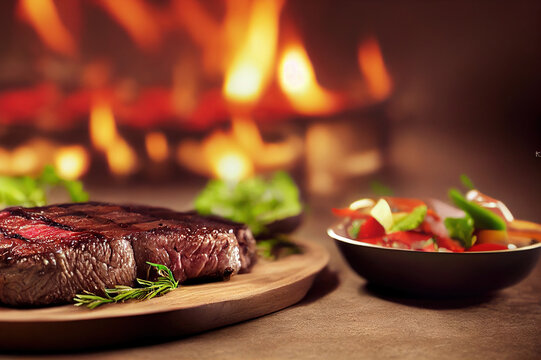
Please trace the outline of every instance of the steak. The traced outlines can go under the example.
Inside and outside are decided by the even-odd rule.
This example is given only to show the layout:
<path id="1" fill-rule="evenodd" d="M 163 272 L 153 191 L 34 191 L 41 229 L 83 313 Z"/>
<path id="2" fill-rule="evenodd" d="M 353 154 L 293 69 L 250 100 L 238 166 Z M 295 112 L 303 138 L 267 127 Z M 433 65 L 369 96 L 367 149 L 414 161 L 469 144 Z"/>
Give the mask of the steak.
<path id="1" fill-rule="evenodd" d="M 18 306 L 33 306 L 71 302 L 76 294 L 87 291 L 103 295 L 103 290 L 118 285 L 134 285 L 136 277 L 153 280 L 157 275 L 149 271 L 147 261 L 162 264 L 170 268 L 176 280 L 181 283 L 195 279 L 228 279 L 231 275 L 249 271 L 256 259 L 255 241 L 250 231 L 246 226 L 216 217 L 204 217 L 191 212 L 182 213 L 163 208 L 91 202 L 87 203 L 65 204 L 31 208 L 11 207 L 0 212 L 0 303 Z"/>

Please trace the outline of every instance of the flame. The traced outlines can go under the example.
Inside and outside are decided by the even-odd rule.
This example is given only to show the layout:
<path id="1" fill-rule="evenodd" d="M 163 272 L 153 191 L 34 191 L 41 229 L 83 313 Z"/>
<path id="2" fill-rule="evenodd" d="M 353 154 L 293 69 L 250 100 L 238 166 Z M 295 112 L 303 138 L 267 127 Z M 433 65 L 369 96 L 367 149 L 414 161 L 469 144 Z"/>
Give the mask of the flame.
<path id="1" fill-rule="evenodd" d="M 201 48 L 203 69 L 210 75 L 216 75 L 221 74 L 221 68 L 223 65 L 223 58 L 220 34 L 222 35 L 219 23 L 206 11 L 203 3 L 196 0 L 177 0 L 172 3 L 173 11 L 183 28 L 196 44 Z M 231 2 L 225 2 L 227 6 Z"/>
<path id="2" fill-rule="evenodd" d="M 150 158 L 155 162 L 162 162 L 166 160 L 169 153 L 169 149 L 167 139 L 163 133 L 159 132 L 151 132 L 146 135 L 145 140 L 145 144 L 147 152 Z"/>
<path id="3" fill-rule="evenodd" d="M 214 176 L 233 183 L 252 175 L 254 171 L 253 163 L 247 154 L 235 140 L 236 139 L 223 132 L 216 132 L 204 140 L 203 147 L 203 153 L 208 164 Z"/>
<path id="4" fill-rule="evenodd" d="M 137 162 L 137 157 L 135 152 L 126 141 L 122 138 L 117 138 L 115 142 L 108 147 L 106 154 L 108 163 L 110 168 L 113 173 L 119 175 L 123 176 L 128 175 L 132 173 L 136 170 Z"/>
<path id="5" fill-rule="evenodd" d="M 226 73 L 223 89 L 225 96 L 229 101 L 245 104 L 252 104 L 259 99 L 263 90 L 270 79 L 276 50 L 278 35 L 278 26 L 280 12 L 284 1 L 266 0 L 254 1 L 246 37 L 245 41 L 233 58 L 233 61 Z"/>
<path id="6" fill-rule="evenodd" d="M 329 113 L 338 109 L 338 97 L 320 86 L 316 79 L 312 64 L 304 48 L 299 44 L 292 44 L 285 49 L 281 58 L 278 71 L 278 78 L 281 88 L 284 92 L 295 109 L 300 113 L 310 115 Z"/>
<path id="7" fill-rule="evenodd" d="M 76 47 L 75 42 L 71 35 L 70 31 L 65 27 L 60 18 L 53 0 L 20 0 L 19 5 L 19 9 L 24 20 L 26 20 L 35 30 L 44 43 L 50 48 L 59 53 L 66 55 L 74 55 L 76 51 Z"/>
<path id="8" fill-rule="evenodd" d="M 49 140 L 41 138 L 33 138 L 11 150 L 0 148 L 0 174 L 4 174 L 12 176 L 39 174 L 45 165 L 53 163 L 56 153 L 59 148 L 57 144 Z"/>
<path id="9" fill-rule="evenodd" d="M 232 57 L 238 53 L 240 48 L 244 45 L 240 40 L 244 39 L 248 31 L 249 23 L 251 16 L 252 7 L 251 6 L 251 0 L 239 0 L 235 1 L 226 1 L 225 4 L 226 5 L 224 18 L 219 35 L 221 35 L 225 54 L 221 60 L 221 69 L 223 73 L 231 63 Z"/>
<path id="10" fill-rule="evenodd" d="M 241 146 L 245 149 L 250 149 L 251 153 L 254 154 L 260 153 L 264 147 L 264 143 L 260 132 L 255 122 L 249 118 L 241 117 L 233 117 L 232 122 L 232 132 L 231 136 L 235 138 Z"/>
<path id="11" fill-rule="evenodd" d="M 137 167 L 137 157 L 135 152 L 131 147 L 120 135 L 117 130 L 115 120 L 110 106 L 102 103 L 92 106 L 90 117 L 90 135 L 92 142 L 97 149 L 105 152 L 109 167 L 114 174 L 123 176 L 134 172 Z"/>
<path id="12" fill-rule="evenodd" d="M 89 156 L 85 148 L 79 145 L 72 146 L 60 147 L 55 154 L 55 167 L 59 175 L 64 178 L 72 180 L 78 179 L 87 171 L 89 163 Z"/>
<path id="13" fill-rule="evenodd" d="M 233 119 L 231 131 L 216 131 L 201 142 L 191 141 L 182 141 L 177 150 L 177 159 L 179 163 L 200 174 L 212 176 L 232 182 L 240 180 L 252 175 L 256 171 L 265 171 L 288 168 L 293 166 L 302 153 L 303 146 L 302 141 L 296 136 L 290 133 L 282 142 L 272 143 L 266 143 L 263 139 L 259 129 L 252 119 L 245 117 L 234 117 Z"/>
<path id="14" fill-rule="evenodd" d="M 21 175 L 25 174 L 29 174 L 35 172 L 40 167 L 40 159 L 38 150 L 36 147 L 29 145 L 24 145 L 15 149 L 11 157 L 11 170 L 13 174 Z"/>
<path id="15" fill-rule="evenodd" d="M 376 100 L 381 100 L 387 97 L 390 93 L 392 89 L 392 81 L 386 69 L 378 42 L 375 38 L 371 38 L 360 44 L 358 52 L 358 60 L 361 72 L 362 72 L 367 82 L 371 94 Z"/>
<path id="16" fill-rule="evenodd" d="M 150 7 L 144 2 L 140 0 L 100 0 L 99 2 L 103 7 L 118 23 L 122 25 L 132 39 L 140 46 L 145 49 L 152 50 L 158 47 L 161 41 L 161 31 L 153 14 Z"/>
<path id="17" fill-rule="evenodd" d="M 112 111 L 110 107 L 104 104 L 100 104 L 92 107 L 90 114 L 90 134 L 92 142 L 97 149 L 102 151 L 106 151 L 110 145 L 114 142 L 118 135 L 117 129 Z"/>
<path id="18" fill-rule="evenodd" d="M 244 153 L 234 150 L 221 153 L 212 163 L 215 174 L 218 178 L 223 179 L 231 183 L 236 183 L 240 180 L 252 175 L 253 171 L 253 167 L 251 163 Z"/>

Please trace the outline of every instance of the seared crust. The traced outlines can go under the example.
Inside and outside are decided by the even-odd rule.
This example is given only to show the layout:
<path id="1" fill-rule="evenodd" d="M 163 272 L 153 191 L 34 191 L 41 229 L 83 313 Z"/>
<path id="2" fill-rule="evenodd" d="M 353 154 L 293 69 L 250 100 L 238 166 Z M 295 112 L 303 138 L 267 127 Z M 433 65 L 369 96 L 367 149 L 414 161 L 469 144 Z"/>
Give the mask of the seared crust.
<path id="1" fill-rule="evenodd" d="M 12 305 L 41 305 L 70 302 L 75 294 L 87 291 L 98 293 L 115 285 L 133 285 L 136 277 L 151 278 L 156 274 L 149 274 L 147 261 L 163 264 L 170 268 L 178 281 L 202 278 L 227 278 L 233 274 L 250 270 L 256 258 L 255 241 L 250 231 L 243 225 L 214 217 L 202 217 L 192 212 L 181 213 L 161 208 L 129 205 L 125 206 L 102 203 L 81 203 L 56 205 L 34 208 L 9 208 L 0 212 L 0 302 Z"/>

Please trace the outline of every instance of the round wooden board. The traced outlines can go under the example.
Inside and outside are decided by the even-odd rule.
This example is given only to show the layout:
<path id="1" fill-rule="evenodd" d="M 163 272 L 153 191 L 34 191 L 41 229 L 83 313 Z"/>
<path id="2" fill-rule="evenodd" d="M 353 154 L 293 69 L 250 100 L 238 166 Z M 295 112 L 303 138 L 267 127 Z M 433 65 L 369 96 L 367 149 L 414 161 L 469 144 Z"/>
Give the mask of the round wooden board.
<path id="1" fill-rule="evenodd" d="M 70 305 L 33 309 L 19 309 L 0 307 L 0 349 L 15 351 L 64 350 L 86 349 L 121 344 L 137 344 L 138 342 L 177 338 L 185 335 L 192 334 L 254 318 L 280 310 L 299 301 L 304 297 L 311 286 L 317 273 L 324 268 L 328 261 L 329 255 L 322 247 L 311 242 L 294 240 L 303 249 L 301 254 L 291 255 L 273 262 L 261 262 L 255 265 L 251 273 L 233 276 L 230 281 L 183 286 L 161 297 L 139 302 L 135 301 L 119 304 L 110 304 L 91 310 Z"/>

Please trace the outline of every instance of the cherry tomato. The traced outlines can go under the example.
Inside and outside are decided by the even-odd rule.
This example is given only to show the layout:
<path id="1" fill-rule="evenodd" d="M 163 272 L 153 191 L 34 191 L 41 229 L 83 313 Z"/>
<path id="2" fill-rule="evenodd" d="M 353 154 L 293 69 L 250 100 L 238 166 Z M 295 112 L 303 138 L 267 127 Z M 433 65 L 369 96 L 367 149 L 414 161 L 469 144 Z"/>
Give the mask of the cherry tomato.
<path id="1" fill-rule="evenodd" d="M 373 217 L 368 215 L 366 218 L 365 222 L 361 225 L 357 239 L 358 240 L 362 240 L 368 238 L 374 238 L 381 237 L 385 235 L 385 230 L 383 226 Z"/>

